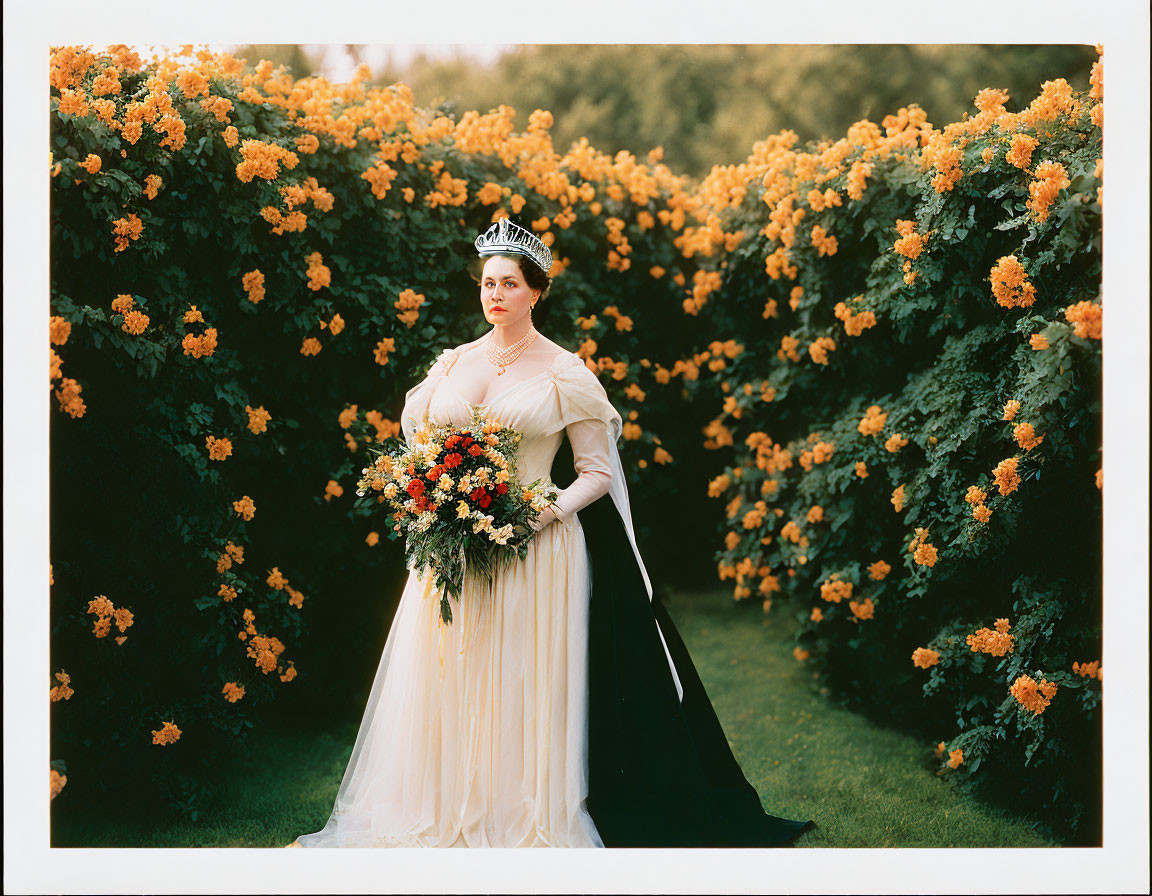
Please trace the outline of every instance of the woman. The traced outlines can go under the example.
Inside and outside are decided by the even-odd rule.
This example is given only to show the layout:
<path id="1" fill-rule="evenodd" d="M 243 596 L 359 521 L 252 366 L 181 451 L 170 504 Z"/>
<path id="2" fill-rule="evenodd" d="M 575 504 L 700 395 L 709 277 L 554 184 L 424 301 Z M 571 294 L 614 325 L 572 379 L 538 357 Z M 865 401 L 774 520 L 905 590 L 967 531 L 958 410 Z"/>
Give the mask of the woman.
<path id="1" fill-rule="evenodd" d="M 635 542 L 624 476 L 616 446 L 622 419 L 583 360 L 535 331 L 530 311 L 549 294 L 551 252 L 534 234 L 503 218 L 474 241 L 482 262 L 480 303 L 491 330 L 478 340 L 442 352 L 425 380 L 408 392 L 402 416 L 403 434 L 411 444 L 420 421 L 466 423 L 477 407 L 523 433 L 517 456 L 521 480 L 549 479 L 566 434 L 576 478 L 541 515 L 525 558 L 500 571 L 490 591 L 467 580 L 450 625 L 442 625 L 431 575 L 411 570 L 385 645 L 364 718 L 330 818 L 323 830 L 298 838 L 301 846 L 588 847 L 619 846 L 790 846 L 790 841 L 814 824 L 767 816 L 736 762 L 684 646 L 652 588 Z"/>

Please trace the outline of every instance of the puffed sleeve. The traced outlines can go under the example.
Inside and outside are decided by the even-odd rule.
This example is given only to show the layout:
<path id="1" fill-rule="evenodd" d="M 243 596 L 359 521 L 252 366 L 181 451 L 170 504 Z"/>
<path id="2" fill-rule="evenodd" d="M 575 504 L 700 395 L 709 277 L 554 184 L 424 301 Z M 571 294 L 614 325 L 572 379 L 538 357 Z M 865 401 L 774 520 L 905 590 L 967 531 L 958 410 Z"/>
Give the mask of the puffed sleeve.
<path id="1" fill-rule="evenodd" d="M 628 488 L 617 444 L 622 430 L 622 417 L 610 402 L 602 384 L 578 356 L 570 353 L 568 357 L 560 359 L 554 369 L 558 407 L 556 428 L 564 428 L 572 444 L 575 467 L 579 475 L 577 481 L 561 493 L 557 515 L 562 519 L 590 503 L 607 492 L 621 517 L 648 593 L 651 599 L 653 590 L 637 544 L 631 515 Z"/>
<path id="2" fill-rule="evenodd" d="M 571 353 L 559 361 L 554 375 L 557 387 L 556 393 L 559 404 L 559 413 L 555 427 L 567 429 L 573 424 L 595 419 L 607 428 L 609 438 L 614 443 L 618 440 L 622 429 L 622 417 L 610 402 L 604 388 L 596 376 L 577 355 Z"/>
<path id="3" fill-rule="evenodd" d="M 405 440 L 411 446 L 414 442 L 415 430 L 426 417 L 430 401 L 438 382 L 444 375 L 454 355 L 454 349 L 445 349 L 438 357 L 425 378 L 406 393 L 404 406 L 401 415 L 401 425 Z"/>
<path id="4" fill-rule="evenodd" d="M 571 444 L 577 479 L 567 488 L 561 491 L 554 508 L 557 517 L 564 520 L 609 492 L 612 482 L 612 448 L 621 430 L 621 417 L 609 400 L 604 387 L 578 356 L 570 354 L 557 362 L 555 375 L 559 408 L 555 426 L 565 430 Z"/>

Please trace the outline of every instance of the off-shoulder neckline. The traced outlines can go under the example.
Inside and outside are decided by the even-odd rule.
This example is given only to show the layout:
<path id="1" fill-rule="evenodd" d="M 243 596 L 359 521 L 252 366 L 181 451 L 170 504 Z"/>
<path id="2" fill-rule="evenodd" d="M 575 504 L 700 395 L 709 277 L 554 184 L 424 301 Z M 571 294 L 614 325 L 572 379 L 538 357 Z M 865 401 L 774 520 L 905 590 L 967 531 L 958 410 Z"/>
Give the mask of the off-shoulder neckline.
<path id="1" fill-rule="evenodd" d="M 534 378 L 549 372 L 558 372 L 565 368 L 558 365 L 561 360 L 574 359 L 583 365 L 583 360 L 575 353 L 564 349 L 555 355 L 544 370 L 529 379 Z M 460 347 L 448 347 L 443 350 L 438 360 L 451 358 L 451 362 L 445 365 L 441 371 L 440 375 L 445 378 L 453 363 L 463 351 Z"/>
<path id="2" fill-rule="evenodd" d="M 534 382 L 544 377 L 559 375 L 563 370 L 584 365 L 579 356 L 572 352 L 565 350 L 556 355 L 545 369 L 525 379 L 510 385 L 486 402 L 480 403 L 474 403 L 466 399 L 457 387 L 448 379 L 447 374 L 452 364 L 448 364 L 440 371 L 439 380 L 451 387 L 459 399 L 472 408 L 490 409 L 493 405 L 508 395 L 516 391 L 521 387 Z M 557 367 L 558 362 L 568 358 L 574 359 L 580 364 L 570 363 L 567 368 Z M 460 350 L 456 348 L 447 348 L 441 355 L 450 355 L 454 358 L 460 354 Z"/>

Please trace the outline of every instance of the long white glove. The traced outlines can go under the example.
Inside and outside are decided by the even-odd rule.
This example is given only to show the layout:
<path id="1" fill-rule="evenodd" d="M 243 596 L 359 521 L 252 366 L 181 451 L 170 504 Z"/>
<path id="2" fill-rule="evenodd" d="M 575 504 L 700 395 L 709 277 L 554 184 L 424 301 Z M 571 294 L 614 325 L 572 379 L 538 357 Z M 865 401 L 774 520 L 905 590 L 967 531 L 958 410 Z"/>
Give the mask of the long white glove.
<path id="1" fill-rule="evenodd" d="M 575 481 L 568 487 L 560 491 L 557 501 L 541 513 L 533 527 L 536 532 L 557 519 L 566 522 L 577 512 L 608 493 L 611 483 L 611 468 L 608 430 L 602 420 L 588 419 L 569 424 L 566 431 L 572 446 L 574 467 L 578 475 Z"/>

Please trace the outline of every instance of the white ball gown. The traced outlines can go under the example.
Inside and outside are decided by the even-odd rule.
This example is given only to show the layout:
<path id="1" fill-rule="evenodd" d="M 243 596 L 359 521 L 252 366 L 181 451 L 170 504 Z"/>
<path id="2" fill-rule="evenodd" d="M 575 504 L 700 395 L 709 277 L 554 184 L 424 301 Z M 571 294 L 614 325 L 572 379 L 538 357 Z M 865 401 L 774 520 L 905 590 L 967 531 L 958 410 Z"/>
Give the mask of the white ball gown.
<path id="1" fill-rule="evenodd" d="M 543 372 L 507 386 L 482 408 L 524 435 L 517 449 L 520 481 L 550 480 L 554 461 L 567 435 L 576 479 L 560 495 L 557 520 L 541 529 L 529 544 L 527 556 L 500 570 L 491 588 L 467 580 L 451 624 L 443 625 L 432 575 L 411 569 L 383 650 L 352 754 L 324 829 L 297 838 L 303 847 L 545 847 L 786 845 L 814 824 L 766 815 L 737 764 L 682 642 L 653 592 L 635 541 L 617 443 L 622 421 L 596 377 L 577 355 L 563 351 Z M 467 424 L 474 409 L 446 376 L 461 350 L 448 348 L 406 397 L 401 423 L 410 444 L 420 422 Z"/>

